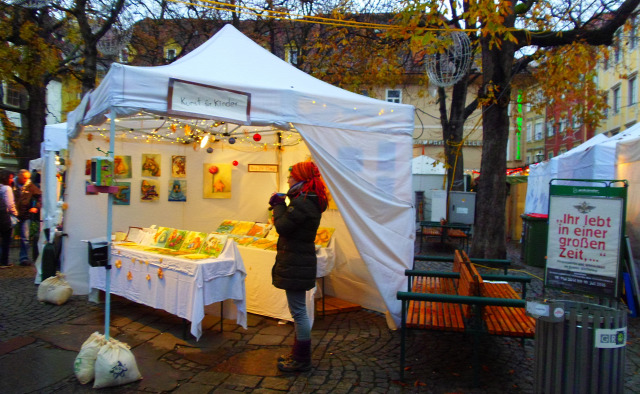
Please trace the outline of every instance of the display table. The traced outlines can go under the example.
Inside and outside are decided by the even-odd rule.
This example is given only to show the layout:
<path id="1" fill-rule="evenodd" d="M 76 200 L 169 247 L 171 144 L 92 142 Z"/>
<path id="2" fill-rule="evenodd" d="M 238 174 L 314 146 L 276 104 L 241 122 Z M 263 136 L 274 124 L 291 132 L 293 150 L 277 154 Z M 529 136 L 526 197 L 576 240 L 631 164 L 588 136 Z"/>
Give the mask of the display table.
<path id="1" fill-rule="evenodd" d="M 271 271 L 275 261 L 276 251 L 259 249 L 250 247 L 239 246 L 238 248 L 247 271 L 246 283 L 247 305 L 247 312 L 283 320 L 294 321 L 289 311 L 285 291 L 274 287 L 272 283 Z M 330 273 L 335 263 L 335 251 L 332 240 L 327 248 L 319 248 L 316 254 L 318 261 L 317 277 L 322 278 Z M 313 322 L 316 290 L 315 288 L 307 292 L 307 310 L 312 323 Z"/>
<path id="2" fill-rule="evenodd" d="M 245 290 L 245 278 L 247 274 L 236 243 L 229 239 L 221 255 L 214 259 L 194 260 L 146 252 L 113 244 L 111 248 L 111 293 L 124 297 L 135 302 L 163 310 L 191 321 L 191 332 L 198 340 L 202 334 L 201 323 L 205 315 L 204 306 L 229 299 L 233 300 L 237 309 L 237 323 L 247 329 L 247 312 Z M 105 274 L 107 270 L 103 267 L 91 267 L 90 272 L 90 288 L 105 290 Z M 161 279 L 158 269 L 162 269 Z M 119 261 L 120 269 L 115 265 Z"/>

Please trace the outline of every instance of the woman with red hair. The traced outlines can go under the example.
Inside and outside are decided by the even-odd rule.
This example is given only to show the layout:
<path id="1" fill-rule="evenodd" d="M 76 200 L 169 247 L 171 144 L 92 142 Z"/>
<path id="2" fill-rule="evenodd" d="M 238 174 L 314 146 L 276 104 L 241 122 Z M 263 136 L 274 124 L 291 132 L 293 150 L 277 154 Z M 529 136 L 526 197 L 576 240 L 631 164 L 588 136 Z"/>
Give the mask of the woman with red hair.
<path id="1" fill-rule="evenodd" d="M 278 357 L 278 368 L 285 372 L 297 372 L 306 371 L 311 368 L 311 326 L 306 307 L 306 291 L 312 289 L 316 283 L 317 261 L 314 242 L 322 214 L 327 208 L 327 194 L 318 169 L 313 162 L 301 162 L 292 166 L 288 180 L 290 188 L 287 194 L 290 202 L 286 205 L 284 196 L 274 194 L 268 203 L 273 210 L 274 224 L 279 235 L 276 260 L 272 272 L 272 282 L 275 287 L 285 290 L 289 308 L 294 321 L 296 337 L 291 354 Z"/>

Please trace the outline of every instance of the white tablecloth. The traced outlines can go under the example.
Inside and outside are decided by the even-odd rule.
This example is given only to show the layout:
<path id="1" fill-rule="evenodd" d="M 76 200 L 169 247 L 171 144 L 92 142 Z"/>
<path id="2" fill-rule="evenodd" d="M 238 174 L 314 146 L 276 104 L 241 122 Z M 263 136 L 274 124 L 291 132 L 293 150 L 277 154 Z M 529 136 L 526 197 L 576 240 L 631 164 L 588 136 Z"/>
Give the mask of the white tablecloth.
<path id="1" fill-rule="evenodd" d="M 237 246 L 232 240 L 228 240 L 221 255 L 217 259 L 194 260 L 145 252 L 114 244 L 111 249 L 111 261 L 112 269 L 108 271 L 103 267 L 90 267 L 90 288 L 105 290 L 105 272 L 111 272 L 111 293 L 119 295 L 135 302 L 163 310 L 191 321 L 191 332 L 198 340 L 202 334 L 201 323 L 205 315 L 204 306 L 229 299 L 233 300 L 237 310 L 237 323 L 246 329 L 247 325 L 245 285 L 246 270 Z M 158 268 L 163 270 L 163 279 L 158 277 Z M 118 259 L 122 266 L 118 269 L 115 264 Z M 131 277 L 127 278 L 130 271 Z"/>
<path id="2" fill-rule="evenodd" d="M 275 261 L 276 251 L 266 250 L 242 246 L 238 247 L 247 271 L 246 286 L 247 312 L 283 320 L 294 321 L 289 311 L 285 291 L 274 287 L 272 283 L 271 271 Z M 318 261 L 317 277 L 323 277 L 329 274 L 333 268 L 335 261 L 335 252 L 332 240 L 327 248 L 320 248 L 316 253 Z M 308 315 L 313 324 L 316 288 L 307 292 L 307 307 Z"/>

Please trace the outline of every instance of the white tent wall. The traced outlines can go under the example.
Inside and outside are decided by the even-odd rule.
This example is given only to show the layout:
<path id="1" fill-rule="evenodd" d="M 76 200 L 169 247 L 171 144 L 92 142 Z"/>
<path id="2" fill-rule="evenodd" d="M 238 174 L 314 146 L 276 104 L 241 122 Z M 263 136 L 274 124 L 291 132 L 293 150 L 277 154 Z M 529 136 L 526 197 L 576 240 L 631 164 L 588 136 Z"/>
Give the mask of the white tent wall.
<path id="1" fill-rule="evenodd" d="M 131 183 L 131 205 L 114 205 L 112 222 L 114 231 L 127 231 L 129 226 L 145 227 L 153 225 L 208 232 L 214 231 L 220 222 L 226 219 L 266 222 L 269 217 L 267 202 L 271 193 L 277 191 L 276 175 L 272 173 L 252 173 L 246 171 L 247 163 L 276 164 L 275 151 L 244 152 L 229 148 L 215 149 L 213 155 L 201 150 L 194 152 L 191 146 L 171 144 L 146 144 L 118 141 L 115 146 L 116 155 L 131 155 L 132 178 L 118 180 Z M 89 178 L 85 173 L 85 160 L 102 154 L 96 148 L 106 151 L 109 144 L 105 141 L 87 140 L 85 134 L 70 143 L 69 163 L 77 163 L 68 167 L 66 201 L 69 207 L 65 215 L 65 231 L 68 235 L 63 253 L 63 269 L 76 294 L 88 294 L 88 278 L 87 245 L 83 240 L 105 236 L 107 213 L 107 194 L 85 195 L 85 183 Z M 335 228 L 336 265 L 333 273 L 326 279 L 325 288 L 327 294 L 334 295 L 376 311 L 384 312 L 386 308 L 367 268 L 358 253 L 340 213 L 330 209 L 323 216 L 321 225 Z M 202 183 L 205 163 L 230 163 L 236 159 L 240 164 L 232 169 L 232 199 L 203 199 Z M 187 173 L 187 202 L 171 202 L 167 200 L 169 185 L 172 179 L 170 175 L 170 160 L 172 155 L 186 155 Z M 156 178 L 140 176 L 141 158 L 143 153 L 161 154 L 161 176 Z M 307 159 L 310 154 L 304 143 L 296 147 L 288 147 L 282 159 L 283 181 L 290 165 Z M 140 184 L 143 179 L 156 179 L 160 186 L 158 202 L 140 202 Z M 286 191 L 287 187 L 283 184 L 279 190 Z"/>
<path id="2" fill-rule="evenodd" d="M 640 255 L 640 138 L 628 139 L 617 144 L 616 163 L 616 179 L 625 179 L 630 183 L 627 191 L 626 232 L 629 237 L 634 258 L 637 260 Z"/>

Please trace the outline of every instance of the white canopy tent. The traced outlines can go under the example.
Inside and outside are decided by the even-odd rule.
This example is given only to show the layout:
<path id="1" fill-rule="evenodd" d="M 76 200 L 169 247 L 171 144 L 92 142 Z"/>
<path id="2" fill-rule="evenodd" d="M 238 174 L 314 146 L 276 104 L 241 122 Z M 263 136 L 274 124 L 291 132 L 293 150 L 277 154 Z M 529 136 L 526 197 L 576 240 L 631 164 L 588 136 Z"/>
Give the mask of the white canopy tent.
<path id="1" fill-rule="evenodd" d="M 88 290 L 87 246 L 81 240 L 106 234 L 111 229 L 107 219 L 111 216 L 106 196 L 84 196 L 84 162 L 77 159 L 100 155 L 95 149 L 109 150 L 119 155 L 142 153 L 186 155 L 190 182 L 188 202 L 177 208 L 164 200 L 158 205 L 139 202 L 133 210 L 118 206 L 113 212 L 114 230 L 119 226 L 156 224 L 205 231 L 217 226 L 219 219 L 266 220 L 266 201 L 271 193 L 283 185 L 279 176 L 292 164 L 305 158 L 306 152 L 293 146 L 269 153 L 267 147 L 242 150 L 231 144 L 229 138 L 242 138 L 258 130 L 284 146 L 282 137 L 300 136 L 322 173 L 340 213 L 325 213 L 329 220 L 344 221 L 345 232 L 338 235 L 337 254 L 344 257 L 336 262 L 336 271 L 363 261 L 375 291 L 393 320 L 398 325 L 400 318 L 400 306 L 395 293 L 406 286 L 404 270 L 411 266 L 415 238 L 411 183 L 412 134 L 414 127 L 414 107 L 377 100 L 348 92 L 315 79 L 279 59 L 243 35 L 228 24 L 203 45 L 170 65 L 157 67 L 137 67 L 114 64 L 99 86 L 83 98 L 81 105 L 68 115 L 68 124 L 47 126 L 43 146 L 45 162 L 45 199 L 43 213 L 46 227 L 54 227 L 56 218 L 55 153 L 69 146 L 73 159 L 68 165 L 65 231 L 68 235 L 64 246 L 62 268 L 77 294 L 86 294 Z M 233 169 L 234 197 L 229 200 L 203 199 L 200 172 L 205 162 L 231 162 L 230 157 L 242 164 Z M 178 138 L 175 129 L 164 132 L 174 119 L 202 119 L 189 124 L 193 133 L 206 129 L 221 139 L 210 157 Z M 247 172 L 245 163 L 274 163 L 280 163 L 278 174 L 263 177 Z M 352 293 L 359 292 L 350 272 L 329 280 L 335 292 L 350 288 Z M 136 168 L 138 156 L 132 156 L 132 168 Z M 226 121 L 227 125 L 219 126 L 217 121 Z"/>
<path id="2" fill-rule="evenodd" d="M 637 124 L 612 137 L 608 138 L 603 134 L 597 135 L 562 155 L 555 157 L 548 161 L 530 166 L 525 213 L 548 213 L 549 193 L 549 183 L 551 179 L 602 179 L 606 180 L 625 179 L 629 181 L 629 189 L 627 193 L 627 233 L 630 237 L 633 251 L 636 256 L 640 254 L 640 216 L 638 212 L 640 202 L 634 191 L 640 187 L 637 174 L 640 170 L 640 155 L 636 154 L 636 146 L 640 138 L 640 124 Z"/>

